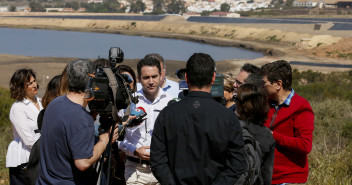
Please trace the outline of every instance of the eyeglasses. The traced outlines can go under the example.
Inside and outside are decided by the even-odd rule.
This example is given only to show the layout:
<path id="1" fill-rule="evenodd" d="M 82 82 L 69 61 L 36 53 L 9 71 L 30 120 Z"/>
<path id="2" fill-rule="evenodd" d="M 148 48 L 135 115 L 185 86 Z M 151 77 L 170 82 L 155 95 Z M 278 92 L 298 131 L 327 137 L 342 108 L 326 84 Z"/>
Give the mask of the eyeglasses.
<path id="1" fill-rule="evenodd" d="M 35 78 L 32 82 L 27 83 L 27 86 L 30 86 L 37 82 Z"/>
<path id="2" fill-rule="evenodd" d="M 235 82 L 238 86 L 240 86 L 244 84 L 244 83 L 239 81 L 239 80 L 236 79 Z"/>

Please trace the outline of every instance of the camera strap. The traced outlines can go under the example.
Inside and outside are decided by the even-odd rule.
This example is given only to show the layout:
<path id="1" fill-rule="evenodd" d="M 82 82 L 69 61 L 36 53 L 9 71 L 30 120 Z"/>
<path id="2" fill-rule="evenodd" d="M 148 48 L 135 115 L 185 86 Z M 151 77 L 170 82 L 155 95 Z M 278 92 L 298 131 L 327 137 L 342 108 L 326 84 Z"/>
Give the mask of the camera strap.
<path id="1" fill-rule="evenodd" d="M 114 103 L 112 107 L 112 115 L 115 122 L 122 122 L 121 118 L 118 116 L 116 106 L 116 96 L 118 85 L 117 81 L 114 74 L 110 68 L 102 68 L 105 73 L 107 76 L 109 80 L 109 86 L 111 87 L 113 94 Z"/>

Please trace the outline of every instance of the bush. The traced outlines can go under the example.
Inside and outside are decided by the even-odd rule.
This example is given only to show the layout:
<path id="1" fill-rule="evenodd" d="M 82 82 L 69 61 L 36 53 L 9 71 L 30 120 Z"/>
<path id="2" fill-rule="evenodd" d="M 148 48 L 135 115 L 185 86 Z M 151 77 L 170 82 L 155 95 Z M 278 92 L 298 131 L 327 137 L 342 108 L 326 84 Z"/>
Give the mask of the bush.
<path id="1" fill-rule="evenodd" d="M 0 183 L 3 184 L 9 184 L 8 177 L 8 169 L 4 166 L 6 166 L 6 157 L 7 149 L 8 145 L 12 139 L 12 129 L 11 124 L 9 118 L 9 113 L 12 103 L 13 105 L 14 100 L 10 98 L 10 94 L 9 91 L 3 88 L 0 88 L 0 134 L 0 149 L 1 147 L 0 154 Z"/>
<path id="2" fill-rule="evenodd" d="M 9 116 L 9 111 L 12 105 L 12 104 L 16 101 L 12 99 L 11 100 L 9 91 L 5 89 L 0 87 L 0 101 L 1 99 L 0 108 L 0 128 L 7 125 L 10 125 Z"/>
<path id="3" fill-rule="evenodd" d="M 328 99 L 321 101 L 315 101 L 311 103 L 315 116 L 315 128 L 313 136 L 313 149 L 309 156 L 310 171 L 308 184 L 351 184 L 352 182 L 351 176 L 352 164 L 351 152 L 352 146 L 348 142 L 352 136 L 351 134 L 351 130 L 344 130 L 352 128 L 352 124 L 350 120 L 352 119 L 352 107 L 350 102 L 339 99 Z"/>

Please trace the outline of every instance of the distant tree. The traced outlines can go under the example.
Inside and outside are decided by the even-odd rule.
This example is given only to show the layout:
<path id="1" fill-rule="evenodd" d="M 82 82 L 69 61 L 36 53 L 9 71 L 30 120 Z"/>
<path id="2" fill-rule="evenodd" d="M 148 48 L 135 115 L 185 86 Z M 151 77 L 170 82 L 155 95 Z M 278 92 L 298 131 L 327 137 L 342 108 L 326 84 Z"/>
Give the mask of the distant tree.
<path id="1" fill-rule="evenodd" d="M 42 3 L 32 2 L 30 4 L 29 2 L 29 7 L 30 7 L 32 12 L 44 12 L 45 10 L 43 6 L 40 4 Z"/>
<path id="2" fill-rule="evenodd" d="M 130 12 L 138 13 L 140 12 L 144 12 L 144 11 L 146 7 L 144 3 L 143 4 L 142 0 L 137 0 L 136 2 L 131 4 Z"/>
<path id="3" fill-rule="evenodd" d="M 185 12 L 186 10 L 184 1 L 180 0 L 171 0 L 171 4 L 170 2 L 167 6 L 167 13 L 177 14 L 181 13 L 181 14 Z"/>
<path id="4" fill-rule="evenodd" d="M 74 10 L 78 10 L 80 7 L 80 3 L 78 1 L 74 1 L 73 3 L 72 1 L 72 7 Z"/>
<path id="5" fill-rule="evenodd" d="M 208 15 L 212 12 L 208 11 L 203 11 L 201 14 L 201 16 L 210 16 Z"/>
<path id="6" fill-rule="evenodd" d="M 230 5 L 226 3 L 222 3 L 220 8 L 222 12 L 229 12 L 230 8 Z"/>
<path id="7" fill-rule="evenodd" d="M 165 4 L 164 0 L 153 0 L 153 12 L 163 12 L 163 11 Z"/>
<path id="8" fill-rule="evenodd" d="M 286 0 L 286 2 L 284 8 L 286 9 L 290 9 L 294 8 L 293 5 L 293 1 L 295 0 Z"/>
<path id="9" fill-rule="evenodd" d="M 16 6 L 12 5 L 8 7 L 8 11 L 13 12 L 17 11 L 16 10 Z"/>

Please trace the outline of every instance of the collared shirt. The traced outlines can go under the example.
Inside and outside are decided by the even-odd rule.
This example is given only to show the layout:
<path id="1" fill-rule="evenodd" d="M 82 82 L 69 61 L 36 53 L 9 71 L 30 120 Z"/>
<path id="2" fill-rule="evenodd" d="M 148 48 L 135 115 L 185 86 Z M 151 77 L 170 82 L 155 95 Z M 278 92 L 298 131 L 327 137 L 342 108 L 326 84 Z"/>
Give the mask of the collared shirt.
<path id="1" fill-rule="evenodd" d="M 130 156 L 134 156 L 134 151 L 138 148 L 144 146 L 150 146 L 152 133 L 154 128 L 154 124 L 157 117 L 163 108 L 167 106 L 168 103 L 173 97 L 160 89 L 157 97 L 153 102 L 149 101 L 145 96 L 142 89 L 137 92 L 138 99 L 139 101 L 135 107 L 143 107 L 147 114 L 146 119 L 138 126 L 127 129 L 124 140 L 120 144 L 120 148 L 127 153 L 126 154 Z"/>
<path id="2" fill-rule="evenodd" d="M 162 89 L 163 91 L 168 93 L 169 94 L 174 98 L 177 98 L 179 94 L 182 91 L 179 89 L 179 85 L 178 82 L 172 81 L 174 80 L 170 80 L 166 78 L 165 79 L 165 83 L 163 88 Z M 137 83 L 137 91 L 139 91 L 143 88 L 142 87 L 140 83 Z"/>
<path id="3" fill-rule="evenodd" d="M 28 162 L 29 157 L 31 149 L 33 145 L 38 139 L 40 137 L 40 133 L 33 132 L 38 129 L 37 123 L 37 119 L 39 112 L 43 109 L 40 98 L 36 98 L 38 102 L 40 109 L 39 111 L 36 106 L 28 99 L 24 99 L 21 101 L 16 101 L 12 106 L 10 110 L 10 118 L 13 128 L 13 135 L 14 139 L 9 145 L 6 158 L 6 167 L 17 167 L 17 166 Z"/>
<path id="4" fill-rule="evenodd" d="M 290 105 L 293 95 L 294 97 L 295 92 L 292 88 L 291 92 L 282 104 L 278 105 L 277 106 L 276 102 L 272 101 L 270 102 L 273 107 L 274 105 L 275 110 L 278 111 L 281 107 L 286 106 L 288 107 Z"/>

